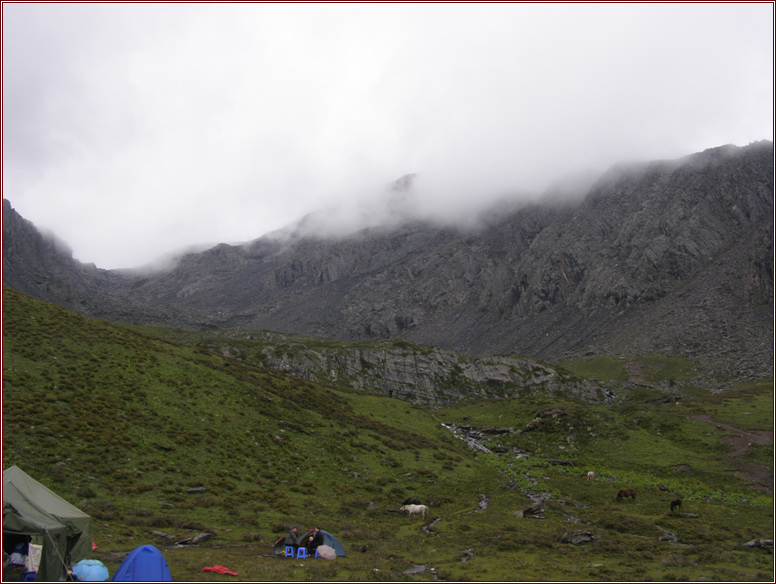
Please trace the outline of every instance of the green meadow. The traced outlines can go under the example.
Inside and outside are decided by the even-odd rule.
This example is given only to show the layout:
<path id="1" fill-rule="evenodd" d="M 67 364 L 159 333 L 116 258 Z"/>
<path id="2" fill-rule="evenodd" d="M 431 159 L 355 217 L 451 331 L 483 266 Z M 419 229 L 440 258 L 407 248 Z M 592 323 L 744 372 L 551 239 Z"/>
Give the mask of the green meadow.
<path id="1" fill-rule="evenodd" d="M 574 375 L 623 382 L 623 389 L 611 403 L 597 404 L 541 396 L 462 403 L 446 409 L 426 410 L 396 399 L 343 387 L 307 382 L 195 343 L 187 333 L 97 321 L 3 288 L 3 468 L 15 465 L 94 517 L 95 556 L 114 573 L 126 553 L 145 543 L 163 551 L 175 580 L 192 581 L 543 581 L 660 580 L 773 581 L 773 552 L 746 543 L 773 539 L 772 452 L 773 380 L 714 391 L 691 385 L 698 366 L 683 359 L 655 356 L 616 356 L 560 364 Z M 335 561 L 287 559 L 274 553 L 273 542 L 295 525 L 303 529 L 318 526 L 336 536 L 348 553 Z M 481 442 L 490 452 L 475 451 L 442 424 L 455 424 L 483 432 Z M 430 517 L 408 516 L 397 511 L 407 497 L 417 497 L 429 506 Z M 202 571 L 216 563 L 239 573 L 238 577 Z M 209 538 L 195 546 L 177 543 L 204 532 Z M 635 489 L 637 498 L 615 501 L 620 489 Z M 259 353 L 247 340 L 241 341 L 246 355 Z M 642 384 L 625 390 L 637 371 Z M 683 506 L 672 513 L 669 504 L 679 498 Z"/>

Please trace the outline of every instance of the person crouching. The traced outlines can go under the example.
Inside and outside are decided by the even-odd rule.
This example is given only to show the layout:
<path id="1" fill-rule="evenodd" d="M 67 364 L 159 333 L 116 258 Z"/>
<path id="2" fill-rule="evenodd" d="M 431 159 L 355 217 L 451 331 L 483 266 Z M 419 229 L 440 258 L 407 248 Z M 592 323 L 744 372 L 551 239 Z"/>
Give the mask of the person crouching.
<path id="1" fill-rule="evenodd" d="M 312 535 L 308 541 L 307 546 L 306 544 L 308 558 L 314 555 L 318 546 L 323 545 L 324 541 L 323 534 L 318 527 L 315 527 Z"/>

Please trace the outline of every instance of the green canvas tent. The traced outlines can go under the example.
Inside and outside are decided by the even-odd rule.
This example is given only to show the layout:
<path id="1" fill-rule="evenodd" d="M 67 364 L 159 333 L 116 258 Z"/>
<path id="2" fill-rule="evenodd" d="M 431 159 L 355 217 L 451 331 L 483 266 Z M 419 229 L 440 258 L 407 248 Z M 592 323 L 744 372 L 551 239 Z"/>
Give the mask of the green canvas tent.
<path id="1" fill-rule="evenodd" d="M 42 546 L 41 562 L 37 574 L 37 580 L 65 580 L 68 568 L 82 559 L 90 558 L 92 549 L 92 521 L 91 517 L 66 501 L 49 489 L 29 476 L 15 465 L 3 471 L 3 542 L 26 541 L 28 535 L 30 543 Z"/>

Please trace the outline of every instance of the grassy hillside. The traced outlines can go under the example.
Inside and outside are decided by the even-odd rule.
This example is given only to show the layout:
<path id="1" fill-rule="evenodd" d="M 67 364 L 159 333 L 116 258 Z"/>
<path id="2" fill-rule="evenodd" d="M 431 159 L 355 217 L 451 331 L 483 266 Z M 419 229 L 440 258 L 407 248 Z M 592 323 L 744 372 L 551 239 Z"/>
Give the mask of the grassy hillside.
<path id="1" fill-rule="evenodd" d="M 114 573 L 124 553 L 147 542 L 163 550 L 176 580 L 644 580 L 683 579 L 772 580 L 772 556 L 759 548 L 743 547 L 751 539 L 773 539 L 773 499 L 752 476 L 752 468 L 772 473 L 772 445 L 757 443 L 745 449 L 737 462 L 731 459 L 730 427 L 754 431 L 772 430 L 772 384 L 743 387 L 737 391 L 664 402 L 638 398 L 605 406 L 545 398 L 482 402 L 431 412 L 388 397 L 306 382 L 181 342 L 166 332 L 95 321 L 3 288 L 3 466 L 16 465 L 95 517 L 96 554 Z M 349 553 L 345 559 L 298 561 L 274 557 L 271 543 L 295 524 L 304 529 L 316 525 L 336 535 Z M 486 430 L 512 428 L 512 432 L 486 433 L 485 444 L 505 454 L 476 454 L 441 425 L 444 421 Z M 432 507 L 428 520 L 392 513 L 407 496 L 421 499 Z M 589 532 L 592 540 L 579 544 L 563 543 L 564 533 Z M 218 563 L 241 573 L 238 578 L 201 571 Z M 638 499 L 617 503 L 614 497 L 620 488 L 636 488 Z M 194 546 L 173 545 L 198 533 L 210 533 L 210 539 Z M 539 501 L 542 519 L 520 515 Z M 668 501 L 683 497 L 682 513 L 670 513 Z M 592 468 L 598 479 L 590 484 L 582 476 Z"/>

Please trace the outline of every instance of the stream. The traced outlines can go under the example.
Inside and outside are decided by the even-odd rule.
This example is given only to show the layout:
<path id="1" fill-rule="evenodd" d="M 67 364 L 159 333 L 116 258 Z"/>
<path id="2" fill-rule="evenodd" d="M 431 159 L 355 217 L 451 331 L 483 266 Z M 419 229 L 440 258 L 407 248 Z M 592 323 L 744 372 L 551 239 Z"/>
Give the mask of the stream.
<path id="1" fill-rule="evenodd" d="M 502 455 L 510 450 L 505 449 L 494 452 L 483 445 L 481 441 L 485 439 L 485 433 L 468 426 L 460 426 L 453 424 L 445 424 L 441 424 L 456 437 L 462 440 L 475 451 L 484 453 Z M 521 489 L 521 492 L 533 502 L 533 508 L 536 512 L 535 517 L 543 517 L 543 509 L 540 508 L 542 503 L 549 498 L 549 493 L 539 493 Z M 681 547 L 692 547 L 680 542 L 676 532 L 669 530 L 658 525 L 654 525 L 664 534 L 656 539 Z M 468 514 L 487 510 L 489 500 L 487 494 L 480 494 L 478 508 L 468 511 Z M 529 457 L 528 452 L 512 448 L 512 452 L 516 458 L 522 458 Z M 563 515 L 569 522 L 580 523 L 580 518 L 570 515 Z M 519 514 L 532 511 L 532 507 Z M 436 520 L 429 528 L 436 524 L 440 520 Z M 582 507 L 586 507 L 578 503 L 576 505 Z M 535 478 L 531 484 L 536 483 Z"/>

